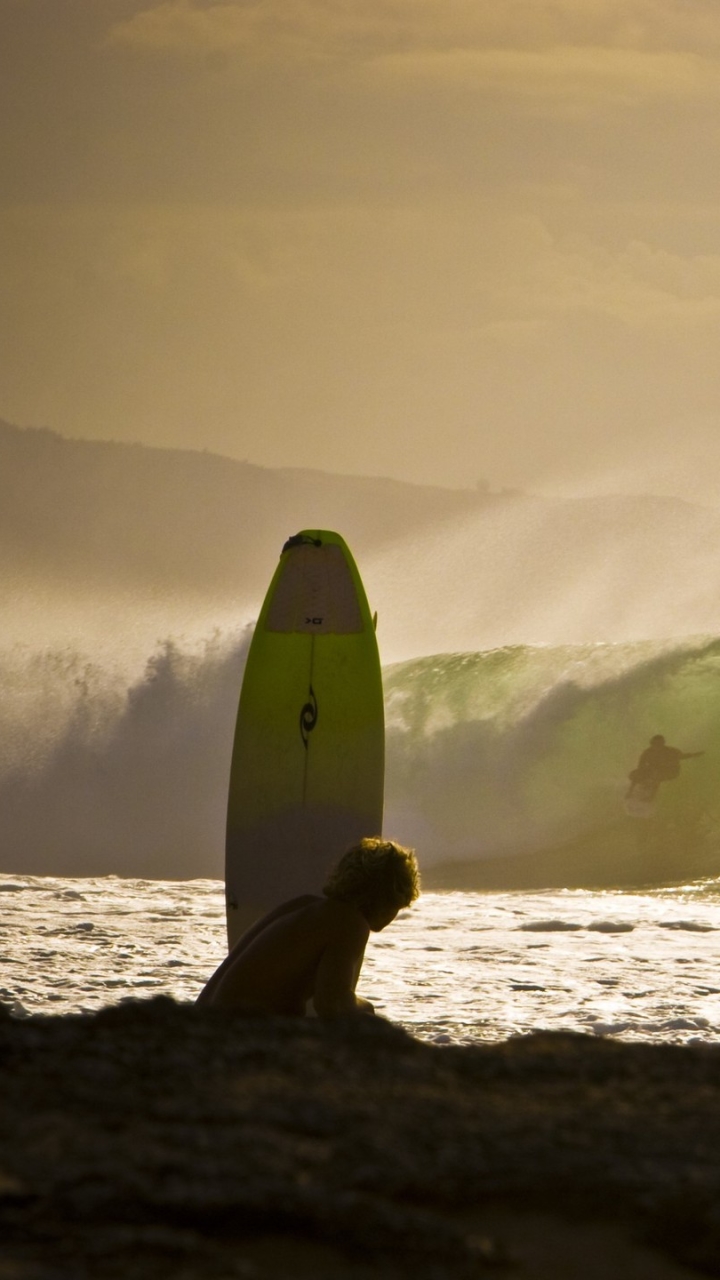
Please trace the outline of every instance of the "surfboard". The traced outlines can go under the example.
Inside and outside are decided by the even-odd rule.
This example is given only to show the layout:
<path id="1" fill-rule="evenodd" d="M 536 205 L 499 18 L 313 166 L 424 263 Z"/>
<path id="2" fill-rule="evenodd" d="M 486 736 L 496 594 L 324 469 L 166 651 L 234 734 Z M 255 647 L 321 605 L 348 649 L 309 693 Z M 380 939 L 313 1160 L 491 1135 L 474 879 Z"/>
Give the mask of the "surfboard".
<path id="1" fill-rule="evenodd" d="M 639 818 L 650 818 L 654 816 L 657 787 L 646 787 L 641 784 L 636 784 L 632 794 L 624 798 L 624 808 L 628 816 Z"/>
<path id="2" fill-rule="evenodd" d="M 285 900 L 304 893 L 319 893 L 330 868 L 346 849 L 363 837 L 381 834 L 384 784 L 384 718 L 382 680 L 375 626 L 357 566 L 341 535 L 328 530 L 305 530 L 286 541 L 258 618 L 243 675 L 231 762 L 226 835 L 226 896 L 228 939 L 231 948 L 248 925 Z"/>

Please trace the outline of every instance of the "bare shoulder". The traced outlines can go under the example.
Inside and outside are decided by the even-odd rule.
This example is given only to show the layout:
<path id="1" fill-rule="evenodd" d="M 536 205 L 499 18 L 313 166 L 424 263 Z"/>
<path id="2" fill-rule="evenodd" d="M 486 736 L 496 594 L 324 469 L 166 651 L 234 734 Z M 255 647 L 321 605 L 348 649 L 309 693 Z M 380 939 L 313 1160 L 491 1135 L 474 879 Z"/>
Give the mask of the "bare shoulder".
<path id="1" fill-rule="evenodd" d="M 322 901 L 319 895 L 308 894 L 297 897 L 282 904 L 276 910 L 273 914 L 287 914 L 301 909 L 314 903 L 318 903 Z"/>
<path id="2" fill-rule="evenodd" d="M 232 949 L 230 956 L 235 957 L 247 949 L 250 944 L 272 926 L 291 919 L 300 913 L 307 907 L 320 900 L 317 895 L 303 895 L 282 903 L 268 912 L 247 929 Z"/>
<path id="3" fill-rule="evenodd" d="M 319 901 L 315 911 L 330 935 L 334 937 L 343 937 L 351 941 L 366 942 L 369 932 L 369 926 L 363 915 L 357 907 L 349 903 L 330 898 L 324 898 Z"/>

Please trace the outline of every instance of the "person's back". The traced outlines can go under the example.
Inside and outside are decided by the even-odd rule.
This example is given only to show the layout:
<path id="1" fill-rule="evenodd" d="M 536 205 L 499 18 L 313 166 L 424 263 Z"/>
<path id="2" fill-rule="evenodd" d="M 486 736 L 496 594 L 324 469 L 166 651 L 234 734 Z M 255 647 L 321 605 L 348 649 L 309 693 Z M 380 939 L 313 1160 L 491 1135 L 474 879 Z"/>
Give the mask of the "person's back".
<path id="1" fill-rule="evenodd" d="M 370 928 L 357 908 L 323 897 L 309 899 L 303 898 L 287 904 L 285 914 L 266 917 L 262 927 L 227 969 L 214 989 L 210 1003 L 218 1008 L 249 1013 L 303 1015 L 311 997 L 319 1014 L 342 1012 L 345 1004 L 352 1010 L 352 1002 L 342 998 L 348 988 L 353 990 L 358 977 Z"/>
<path id="2" fill-rule="evenodd" d="M 664 741 L 660 742 L 654 742 L 641 754 L 638 766 L 638 771 L 641 777 L 659 781 L 668 780 L 678 776 L 680 771 L 680 762 L 684 754 L 678 749 L 667 745 Z"/>
<path id="3" fill-rule="evenodd" d="M 400 909 L 414 900 L 418 892 L 418 873 L 414 853 L 390 841 L 366 839 L 345 854 L 327 882 L 322 897 L 310 895 L 289 901 L 271 912 L 246 932 L 200 993 L 197 1003 L 233 1012 L 252 1014 L 303 1015 L 311 999 L 319 1016 L 359 1012 L 373 1013 L 372 1006 L 354 995 L 370 930 L 379 931 L 392 921 Z"/>

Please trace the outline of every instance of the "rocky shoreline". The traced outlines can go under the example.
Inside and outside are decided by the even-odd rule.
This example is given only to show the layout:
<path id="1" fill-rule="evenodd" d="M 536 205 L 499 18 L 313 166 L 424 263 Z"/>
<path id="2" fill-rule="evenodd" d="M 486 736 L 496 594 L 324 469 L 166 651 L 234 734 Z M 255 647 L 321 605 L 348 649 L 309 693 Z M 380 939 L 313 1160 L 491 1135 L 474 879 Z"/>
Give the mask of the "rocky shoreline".
<path id="1" fill-rule="evenodd" d="M 296 1280 L 450 1280 L 506 1274 L 525 1280 L 613 1276 L 641 1280 L 720 1274 L 720 1046 L 631 1045 L 577 1035 L 547 1033 L 480 1047 L 426 1045 L 381 1020 L 230 1019 L 163 998 L 111 1007 L 95 1015 L 17 1019 L 0 1012 L 0 1280 Z"/>

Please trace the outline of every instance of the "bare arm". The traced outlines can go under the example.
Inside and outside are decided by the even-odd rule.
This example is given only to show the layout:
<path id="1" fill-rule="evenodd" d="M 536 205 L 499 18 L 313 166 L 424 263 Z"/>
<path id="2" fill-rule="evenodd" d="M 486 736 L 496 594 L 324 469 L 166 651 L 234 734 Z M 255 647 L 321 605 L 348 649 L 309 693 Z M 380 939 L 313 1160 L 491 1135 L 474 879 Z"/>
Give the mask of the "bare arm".
<path id="1" fill-rule="evenodd" d="M 324 950 L 317 968 L 313 993 L 313 1001 L 316 1013 L 321 1017 L 374 1012 L 372 1004 L 356 996 L 355 989 L 362 964 L 369 931 L 364 921 L 358 916 L 357 920 L 343 920 L 332 934 Z"/>

